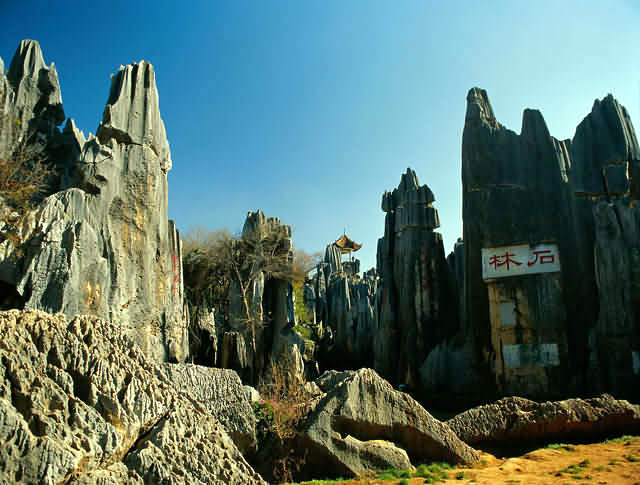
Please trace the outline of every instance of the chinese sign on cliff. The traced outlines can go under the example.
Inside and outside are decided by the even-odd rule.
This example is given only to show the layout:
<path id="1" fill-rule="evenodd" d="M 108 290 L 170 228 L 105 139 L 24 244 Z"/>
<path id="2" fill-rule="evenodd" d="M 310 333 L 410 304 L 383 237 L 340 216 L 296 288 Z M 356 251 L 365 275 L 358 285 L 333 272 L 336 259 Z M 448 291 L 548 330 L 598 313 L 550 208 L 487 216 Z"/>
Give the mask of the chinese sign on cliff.
<path id="1" fill-rule="evenodd" d="M 494 248 L 482 248 L 482 271 L 484 280 L 513 276 L 521 276 L 531 274 L 555 272 L 560 271 L 560 265 L 558 247 L 554 244 L 540 244 L 535 246 L 523 245 L 509 246 Z"/>

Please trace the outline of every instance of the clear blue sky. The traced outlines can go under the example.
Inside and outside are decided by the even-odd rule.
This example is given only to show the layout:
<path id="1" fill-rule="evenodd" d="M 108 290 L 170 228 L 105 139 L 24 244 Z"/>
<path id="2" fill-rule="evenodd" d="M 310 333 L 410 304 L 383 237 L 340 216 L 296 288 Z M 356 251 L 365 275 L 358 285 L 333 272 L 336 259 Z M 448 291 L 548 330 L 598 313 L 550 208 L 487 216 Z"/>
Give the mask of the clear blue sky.
<path id="1" fill-rule="evenodd" d="M 395 188 L 408 165 L 416 170 L 421 183 L 427 183 L 435 194 L 447 253 L 462 232 L 461 210 L 460 153 L 467 90 L 477 85 L 487 90 L 499 121 L 519 133 L 523 108 L 540 108 L 553 135 L 562 139 L 572 137 L 577 124 L 590 110 L 594 99 L 612 92 L 628 109 L 637 125 L 640 102 L 640 1 L 509 1 L 302 1 L 68 2 L 1 0 L 0 54 L 7 66 L 21 38 L 39 40 L 47 63 L 55 62 L 60 76 L 65 111 L 86 133 L 97 129 L 108 94 L 111 74 L 124 64 L 144 59 L 155 64 L 161 109 L 175 164 L 169 175 L 169 214 L 183 231 L 193 226 L 240 230 L 247 211 L 259 209 L 293 226 L 295 246 L 310 252 L 321 250 L 344 231 L 365 247 L 359 252 L 364 268 L 374 266 L 377 240 L 384 232 L 384 215 L 379 207 L 383 191 Z"/>

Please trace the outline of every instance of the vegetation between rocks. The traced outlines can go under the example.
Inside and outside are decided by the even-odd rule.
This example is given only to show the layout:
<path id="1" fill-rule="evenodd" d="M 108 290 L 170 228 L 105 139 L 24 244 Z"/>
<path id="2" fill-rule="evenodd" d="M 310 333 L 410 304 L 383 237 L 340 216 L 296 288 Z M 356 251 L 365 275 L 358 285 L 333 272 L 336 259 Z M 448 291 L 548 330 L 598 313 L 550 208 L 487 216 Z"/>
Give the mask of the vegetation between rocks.
<path id="1" fill-rule="evenodd" d="M 20 134 L 21 120 L 12 121 L 5 115 L 0 118 L 0 125 L 6 126 L 13 131 L 14 146 L 8 155 L 0 157 L 0 242 L 9 239 L 13 244 L 17 245 L 21 243 L 20 233 L 27 213 L 35 208 L 39 197 L 47 192 L 49 179 L 53 176 L 53 171 L 45 154 L 45 147 L 41 142 L 37 133 L 31 130 L 25 134 Z"/>

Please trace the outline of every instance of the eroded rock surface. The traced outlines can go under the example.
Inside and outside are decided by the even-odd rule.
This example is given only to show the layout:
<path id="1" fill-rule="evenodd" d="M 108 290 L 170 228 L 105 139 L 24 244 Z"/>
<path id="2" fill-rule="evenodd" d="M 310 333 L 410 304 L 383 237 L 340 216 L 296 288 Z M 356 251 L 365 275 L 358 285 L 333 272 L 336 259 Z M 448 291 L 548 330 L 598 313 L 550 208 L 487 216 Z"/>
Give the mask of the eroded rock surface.
<path id="1" fill-rule="evenodd" d="M 573 395 L 609 392 L 617 396 L 637 400 L 640 380 L 640 273 L 638 269 L 640 214 L 637 199 L 639 147 L 628 112 L 611 95 L 596 101 L 571 140 L 559 140 L 551 136 L 540 111 L 525 109 L 519 134 L 499 124 L 485 91 L 474 87 L 468 94 L 462 147 L 463 218 L 464 240 L 458 243 L 450 263 L 459 285 L 461 323 L 458 334 L 432 351 L 422 366 L 422 386 L 428 394 L 463 395 L 478 400 L 513 394 L 539 399 L 559 399 Z M 453 378 L 452 369 L 467 369 L 462 379 Z"/>
<path id="2" fill-rule="evenodd" d="M 356 371 L 341 373 L 334 372 L 319 379 L 319 387 L 328 391 L 314 402 L 314 406 L 303 427 L 300 439 L 301 449 L 306 449 L 305 474 L 325 477 L 329 470 L 336 476 L 353 476 L 371 470 L 391 467 L 406 468 L 409 459 L 415 463 L 435 461 L 470 464 L 478 460 L 478 453 L 458 439 L 448 426 L 434 418 L 407 394 L 396 391 L 372 369 L 361 369 Z"/>
<path id="3" fill-rule="evenodd" d="M 416 173 L 408 168 L 396 190 L 384 193 L 382 199 L 382 209 L 385 213 L 385 235 L 378 240 L 377 259 L 377 270 L 381 280 L 377 297 L 378 323 L 375 335 L 374 353 L 375 357 L 374 367 L 383 375 L 395 383 L 401 383 L 413 388 L 419 387 L 419 369 L 429 351 L 457 330 L 457 315 L 455 298 L 451 291 L 450 274 L 445 258 L 441 234 L 433 231 L 440 226 L 437 211 L 433 206 L 436 197 L 427 185 L 420 185 Z"/>
<path id="4" fill-rule="evenodd" d="M 36 41 L 22 41 L 6 77 L 0 72 L 0 108 L 5 116 L 0 124 L 0 152 L 11 152 L 17 140 L 27 135 L 30 145 L 36 144 L 52 165 L 55 174 L 47 197 L 27 219 L 22 232 L 23 245 L 18 249 L 9 239 L 0 243 L 0 281 L 18 293 L 23 307 L 63 313 L 69 317 L 79 314 L 91 314 L 119 323 L 121 331 L 137 342 L 147 355 L 158 361 L 184 361 L 189 353 L 184 312 L 181 243 L 177 230 L 167 216 L 167 173 L 171 166 L 169 146 L 160 114 L 154 67 L 145 61 L 121 68 L 112 78 L 111 89 L 98 135 L 85 137 L 69 119 L 61 132 L 58 126 L 65 120 L 56 70 L 45 65 L 40 47 Z"/>
<path id="5" fill-rule="evenodd" d="M 519 397 L 508 397 L 491 404 L 480 406 L 464 412 L 446 422 L 455 433 L 467 444 L 474 445 L 481 443 L 493 445 L 528 445 L 536 441 L 556 442 L 564 440 L 591 439 L 614 435 L 618 433 L 633 434 L 640 431 L 640 406 L 632 404 L 624 400 L 617 400 L 605 394 L 599 397 L 590 399 L 569 399 L 560 401 L 540 403 Z"/>
<path id="6" fill-rule="evenodd" d="M 254 453 L 257 445 L 256 436 L 256 420 L 245 390 L 239 377 L 235 371 L 227 369 L 210 368 L 191 364 L 164 364 L 163 369 L 172 383 L 175 390 L 185 392 L 195 399 L 209 412 L 217 418 L 236 445 L 245 456 Z"/>
<path id="7" fill-rule="evenodd" d="M 248 484 L 264 483 L 247 463 L 218 420 L 197 400 L 175 390 L 173 382 L 163 377 L 164 369 L 147 358 L 138 346 L 121 332 L 118 327 L 96 317 L 78 316 L 69 321 L 62 314 L 52 315 L 39 311 L 0 311 L 0 422 L 0 481 L 4 483 L 47 484 L 69 483 L 134 484 L 176 483 L 181 484 Z"/>
<path id="8" fill-rule="evenodd" d="M 330 342 L 326 341 L 322 345 L 318 356 L 320 368 L 326 369 L 335 366 L 352 369 L 373 366 L 373 354 L 377 326 L 376 295 L 378 287 L 378 278 L 374 269 L 359 275 L 360 261 L 356 259 L 342 262 L 340 251 L 334 242 L 326 246 L 324 260 L 316 266 L 316 271 L 311 281 L 310 290 L 313 295 L 314 317 L 320 333 L 324 334 L 325 339 L 329 338 L 325 330 L 331 333 Z M 331 351 L 326 347 L 331 345 Z"/>

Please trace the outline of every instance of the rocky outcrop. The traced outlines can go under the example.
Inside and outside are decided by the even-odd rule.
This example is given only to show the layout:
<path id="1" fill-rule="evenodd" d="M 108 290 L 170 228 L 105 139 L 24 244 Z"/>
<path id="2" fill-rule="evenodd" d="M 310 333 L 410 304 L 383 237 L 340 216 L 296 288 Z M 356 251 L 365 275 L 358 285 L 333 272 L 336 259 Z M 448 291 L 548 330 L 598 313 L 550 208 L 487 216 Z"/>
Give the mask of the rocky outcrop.
<path id="1" fill-rule="evenodd" d="M 218 322 L 200 316 L 195 323 L 201 331 L 202 338 L 217 346 L 208 353 L 214 357 L 213 365 L 236 370 L 244 383 L 255 385 L 263 382 L 268 384 L 272 379 L 274 368 L 284 379 L 304 382 L 304 365 L 302 357 L 305 342 L 292 330 L 296 320 L 293 309 L 293 290 L 290 280 L 279 268 L 274 277 L 272 264 L 264 261 L 277 259 L 277 266 L 285 266 L 292 261 L 293 249 L 290 227 L 281 223 L 278 218 L 267 218 L 262 211 L 248 212 L 243 229 L 242 237 L 253 252 L 248 256 L 253 262 L 247 265 L 239 264 L 238 268 L 246 285 L 245 296 L 234 272 L 229 295 L 230 302 L 228 319 Z M 260 252 L 277 240 L 274 255 L 264 259 Z M 251 318 L 247 318 L 247 306 L 250 314 Z M 198 315 L 208 313 L 197 311 Z M 267 263 L 270 267 L 261 267 Z"/>
<path id="2" fill-rule="evenodd" d="M 22 41 L 6 77 L 0 74 L 0 97 L 3 112 L 11 122 L 0 123 L 0 150 L 12 151 L 12 140 L 28 132 L 30 143 L 39 143 L 55 168 L 55 181 L 49 195 L 29 217 L 22 234 L 23 243 L 19 249 L 8 239 L 0 244 L 0 282 L 20 295 L 22 307 L 63 313 L 69 317 L 79 314 L 90 314 L 118 322 L 121 332 L 135 341 L 155 361 L 184 361 L 189 353 L 183 294 L 181 242 L 176 228 L 167 218 L 167 173 L 171 166 L 171 157 L 163 123 L 160 116 L 154 68 L 145 61 L 121 68 L 112 78 L 111 90 L 97 136 L 85 137 L 69 119 L 61 133 L 58 126 L 64 119 L 56 70 L 45 65 L 39 45 L 34 41 Z M 20 126 L 20 134 L 8 126 Z"/>
<path id="3" fill-rule="evenodd" d="M 399 186 L 391 192 L 384 192 L 382 199 L 382 209 L 385 213 L 385 236 L 378 241 L 377 270 L 381 280 L 378 296 L 378 322 L 374 342 L 375 367 L 380 373 L 394 382 L 405 384 L 414 389 L 419 387 L 419 369 L 429 351 L 457 330 L 457 324 L 455 298 L 451 292 L 450 276 L 443 249 L 442 236 L 433 230 L 440 226 L 436 209 L 432 205 L 436 199 L 428 186 L 420 184 L 414 170 L 408 169 L 402 176 Z"/>
<path id="4" fill-rule="evenodd" d="M 474 408 L 460 414 L 446 422 L 462 441 L 470 445 L 517 446 L 529 446 L 534 442 L 557 442 L 575 440 L 591 440 L 623 433 L 628 434 L 640 431 L 640 406 L 631 404 L 624 400 L 617 400 L 607 394 L 591 399 L 570 399 L 562 401 L 540 403 L 517 397 L 504 398 L 494 403 Z"/>
<path id="5" fill-rule="evenodd" d="M 166 370 L 145 356 L 141 349 L 115 325 L 96 317 L 80 316 L 68 321 L 63 314 L 52 315 L 39 311 L 11 311 L 0 313 L 0 427 L 0 480 L 4 483 L 135 484 L 154 483 L 201 484 L 249 484 L 264 483 L 246 462 L 224 428 L 199 400 L 176 390 L 174 382 L 166 378 Z"/>
<path id="6" fill-rule="evenodd" d="M 246 392 L 236 372 L 232 370 L 212 368 L 189 364 L 165 364 L 163 368 L 174 389 L 180 392 L 186 392 L 219 421 L 244 456 L 255 453 L 257 444 L 256 435 L 256 419 Z"/>
<path id="7" fill-rule="evenodd" d="M 41 50 L 37 42 L 30 40 L 23 40 L 16 51 L 5 77 L 3 68 L 0 74 L 0 158 L 10 155 L 18 143 L 26 137 L 32 138 L 32 143 L 38 143 L 42 149 L 58 131 L 57 127 L 64 122 L 65 118 L 57 72 L 53 64 L 47 66 L 44 61 Z M 0 65 L 4 65 L 0 58 Z"/>
<path id="8" fill-rule="evenodd" d="M 356 476 L 367 471 L 391 467 L 406 468 L 410 465 L 409 461 L 423 463 L 434 460 L 468 464 L 476 462 L 479 458 L 476 452 L 459 440 L 449 427 L 434 418 L 408 395 L 394 390 L 389 383 L 380 377 L 371 369 L 363 369 L 356 371 L 330 374 L 319 379 L 319 387 L 328 391 L 316 400 L 300 434 L 299 447 L 300 453 L 305 453 L 305 476 L 325 476 L 330 473 L 335 476 Z"/>
<path id="9" fill-rule="evenodd" d="M 461 325 L 457 335 L 431 352 L 422 367 L 422 385 L 428 393 L 458 394 L 462 387 L 476 399 L 512 394 L 549 399 L 589 393 L 611 392 L 618 396 L 637 398 L 640 378 L 640 329 L 637 268 L 640 213 L 637 204 L 637 169 L 640 151 L 628 113 L 611 95 L 595 103 L 590 114 L 580 123 L 572 140 L 559 141 L 550 135 L 540 111 L 525 109 L 520 135 L 504 127 L 496 119 L 485 91 L 475 88 L 469 92 L 462 148 L 463 215 L 464 237 L 451 261 L 459 286 Z M 452 378 L 447 362 L 466 367 L 465 387 Z"/>
<path id="10" fill-rule="evenodd" d="M 330 351 L 323 351 L 319 356 L 320 366 L 326 369 L 335 368 L 336 364 L 339 368 L 352 368 L 369 367 L 373 365 L 373 356 L 375 332 L 377 324 L 376 295 L 378 284 L 377 274 L 373 269 L 361 275 L 358 272 L 360 260 L 342 262 L 339 248 L 333 243 L 326 246 L 324 261 L 317 265 L 315 274 L 312 280 L 312 285 L 315 307 L 315 319 L 321 333 L 326 328 L 330 330 L 332 338 Z"/>

